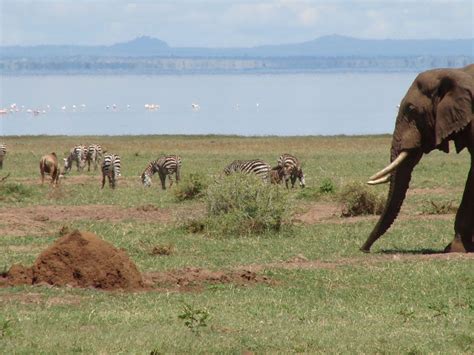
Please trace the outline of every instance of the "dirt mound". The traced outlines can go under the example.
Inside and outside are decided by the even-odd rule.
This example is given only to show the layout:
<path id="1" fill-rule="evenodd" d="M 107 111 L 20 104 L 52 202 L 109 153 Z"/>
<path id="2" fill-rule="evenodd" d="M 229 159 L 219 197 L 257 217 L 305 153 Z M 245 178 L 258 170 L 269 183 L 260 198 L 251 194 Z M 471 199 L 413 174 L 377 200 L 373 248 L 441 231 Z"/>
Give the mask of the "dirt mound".
<path id="1" fill-rule="evenodd" d="M 48 284 L 58 286 L 68 286 L 85 288 L 90 287 L 107 290 L 121 289 L 126 290 L 138 290 L 145 286 L 141 275 L 137 268 L 124 251 L 117 249 L 110 244 L 102 240 L 93 233 L 75 231 L 59 239 L 55 243 L 40 254 L 31 268 L 24 267 L 20 265 L 13 265 L 4 277 L 4 283 L 8 285 L 29 284 Z"/>

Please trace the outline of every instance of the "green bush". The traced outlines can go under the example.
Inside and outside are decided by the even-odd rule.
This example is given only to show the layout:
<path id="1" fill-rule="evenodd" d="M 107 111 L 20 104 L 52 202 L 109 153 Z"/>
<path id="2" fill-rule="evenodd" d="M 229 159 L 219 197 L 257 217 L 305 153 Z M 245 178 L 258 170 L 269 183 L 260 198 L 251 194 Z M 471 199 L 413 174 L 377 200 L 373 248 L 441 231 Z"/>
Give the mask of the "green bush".
<path id="1" fill-rule="evenodd" d="M 351 183 L 343 187 L 339 195 L 339 199 L 342 204 L 342 216 L 346 217 L 371 214 L 381 214 L 385 204 L 385 199 L 371 191 L 368 187 L 360 183 Z"/>
<path id="2" fill-rule="evenodd" d="M 259 178 L 253 175 L 234 174 L 220 179 L 209 186 L 206 195 L 207 215 L 204 220 L 204 231 L 211 235 L 240 236 L 255 234 L 260 234 L 270 231 L 279 231 L 285 223 L 289 225 L 293 204 L 287 191 L 280 187 L 265 183 Z"/>
<path id="3" fill-rule="evenodd" d="M 184 178 L 176 187 L 173 191 L 175 197 L 178 201 L 182 201 L 197 198 L 202 196 L 208 184 L 205 178 L 202 174 L 195 173 L 191 173 Z"/>
<path id="4" fill-rule="evenodd" d="M 322 181 L 320 186 L 319 187 L 319 192 L 323 194 L 331 194 L 335 192 L 335 186 L 333 181 L 329 178 L 324 178 Z"/>

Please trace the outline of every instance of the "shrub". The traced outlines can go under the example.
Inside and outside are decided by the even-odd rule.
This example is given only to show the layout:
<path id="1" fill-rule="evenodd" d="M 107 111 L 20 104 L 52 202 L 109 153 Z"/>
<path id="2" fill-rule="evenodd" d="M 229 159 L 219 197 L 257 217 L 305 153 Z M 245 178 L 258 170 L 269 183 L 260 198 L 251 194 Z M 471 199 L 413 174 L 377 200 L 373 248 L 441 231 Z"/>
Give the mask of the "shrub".
<path id="1" fill-rule="evenodd" d="M 319 187 L 319 192 L 323 194 L 331 194 L 335 192 L 335 186 L 333 181 L 329 178 L 324 178 L 322 181 L 320 186 Z"/>
<path id="2" fill-rule="evenodd" d="M 197 198 L 202 196 L 204 192 L 208 185 L 206 180 L 203 175 L 196 173 L 191 173 L 182 180 L 176 187 L 173 191 L 175 197 L 178 201 L 182 201 Z"/>
<path id="3" fill-rule="evenodd" d="M 360 183 L 352 183 L 343 187 L 338 198 L 342 204 L 342 216 L 346 217 L 371 214 L 381 214 L 383 210 L 385 202 L 385 199 L 371 191 L 364 185 Z"/>
<path id="4" fill-rule="evenodd" d="M 204 221 L 204 230 L 210 234 L 230 236 L 239 236 L 264 233 L 268 231 L 280 231 L 283 224 L 289 224 L 293 204 L 288 193 L 283 188 L 273 185 L 264 183 L 261 179 L 253 175 L 234 174 L 220 179 L 208 187 L 206 195 L 207 215 Z"/>
<path id="5" fill-rule="evenodd" d="M 422 209 L 422 213 L 425 214 L 447 214 L 456 213 L 458 208 L 455 204 L 455 202 L 453 201 L 444 201 L 436 202 L 432 200 L 428 201 L 430 202 L 425 203 Z"/>
<path id="6" fill-rule="evenodd" d="M 154 246 L 150 253 L 152 255 L 160 255 L 158 256 L 166 255 L 166 256 L 170 255 L 174 253 L 175 248 L 173 244 L 169 244 L 167 245 L 158 245 Z"/>

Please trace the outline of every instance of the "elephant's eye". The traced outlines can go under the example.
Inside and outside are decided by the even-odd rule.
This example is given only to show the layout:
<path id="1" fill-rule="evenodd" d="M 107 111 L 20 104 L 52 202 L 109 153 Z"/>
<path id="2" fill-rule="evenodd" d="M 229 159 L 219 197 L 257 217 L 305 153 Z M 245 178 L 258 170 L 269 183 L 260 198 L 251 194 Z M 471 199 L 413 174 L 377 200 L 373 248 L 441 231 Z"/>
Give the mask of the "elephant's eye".
<path id="1" fill-rule="evenodd" d="M 415 106 L 411 104 L 407 104 L 405 108 L 405 114 L 409 114 L 414 112 L 415 110 Z"/>

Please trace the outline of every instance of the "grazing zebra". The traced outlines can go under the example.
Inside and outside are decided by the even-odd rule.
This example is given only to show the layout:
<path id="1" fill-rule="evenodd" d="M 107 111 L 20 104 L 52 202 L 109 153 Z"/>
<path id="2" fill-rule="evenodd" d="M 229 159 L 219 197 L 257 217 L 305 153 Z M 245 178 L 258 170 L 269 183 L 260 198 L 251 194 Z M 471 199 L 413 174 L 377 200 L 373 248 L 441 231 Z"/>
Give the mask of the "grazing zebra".
<path id="1" fill-rule="evenodd" d="M 98 162 L 99 164 L 102 158 L 103 152 L 103 151 L 101 146 L 97 144 L 93 144 L 89 146 L 87 150 L 86 159 L 88 166 L 88 171 L 90 171 L 90 166 L 92 162 L 94 165 L 94 170 L 97 170 L 98 166 Z"/>
<path id="2" fill-rule="evenodd" d="M 107 177 L 109 181 L 109 186 L 114 189 L 116 185 L 118 179 L 121 175 L 121 165 L 120 156 L 113 154 L 108 154 L 104 156 L 102 164 L 102 188 L 104 188 L 105 182 L 105 178 Z"/>
<path id="3" fill-rule="evenodd" d="M 169 187 L 171 187 L 173 183 L 172 175 L 174 172 L 176 179 L 177 184 L 180 179 L 180 173 L 182 162 L 180 156 L 174 155 L 167 155 L 169 156 L 164 156 L 156 160 L 155 169 L 158 172 L 162 186 L 162 189 L 165 190 L 166 188 L 165 184 L 166 176 L 168 176 L 170 183 Z"/>
<path id="4" fill-rule="evenodd" d="M 293 189 L 297 178 L 299 179 L 301 187 L 305 187 L 305 179 L 304 174 L 302 170 L 300 161 L 294 156 L 290 154 L 285 153 L 280 156 L 277 163 L 280 168 L 284 169 L 285 173 L 285 178 L 284 176 L 286 186 L 288 189 L 288 181 L 291 180 L 292 187 Z"/>
<path id="5" fill-rule="evenodd" d="M 87 147 L 84 145 L 77 145 L 71 149 L 67 158 L 64 158 L 64 173 L 68 172 L 71 170 L 73 162 L 75 162 L 77 167 L 77 171 L 82 171 L 85 166 L 85 164 L 87 156 Z"/>
<path id="6" fill-rule="evenodd" d="M 141 175 L 141 180 L 144 186 L 148 187 L 151 186 L 151 177 L 157 172 L 158 172 L 157 164 L 158 160 L 154 160 L 154 161 L 149 162 L 147 166 Z"/>
<path id="7" fill-rule="evenodd" d="M 265 162 L 258 159 L 252 160 L 235 160 L 224 169 L 224 173 L 227 175 L 237 172 L 243 173 L 245 174 L 254 173 L 265 181 L 269 181 L 271 166 Z"/>
<path id="8" fill-rule="evenodd" d="M 6 154 L 7 153 L 7 149 L 6 144 L 2 143 L 0 143 L 0 169 L 4 168 L 3 167 L 3 161 Z"/>

